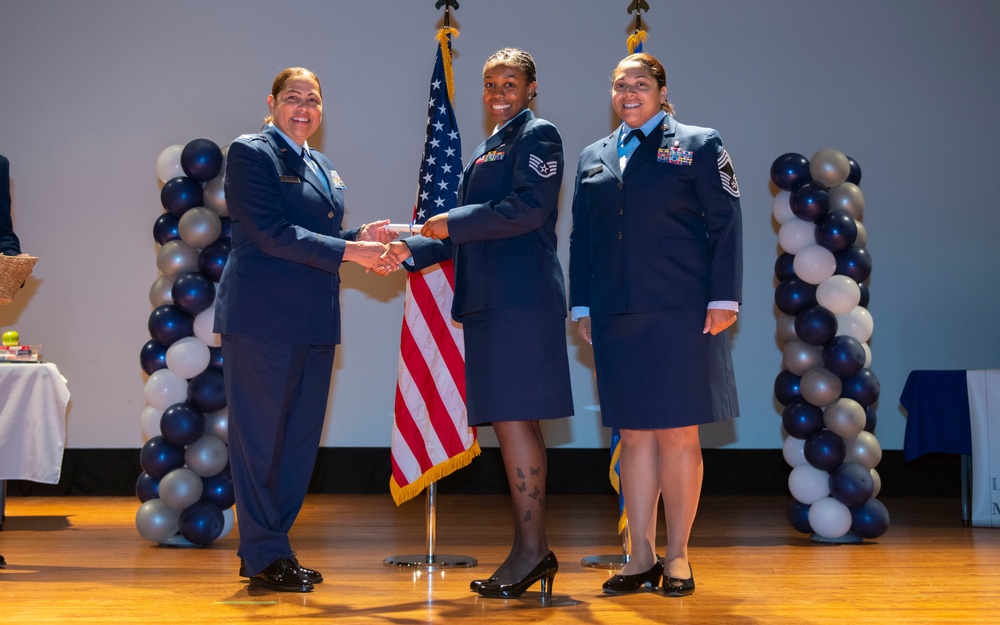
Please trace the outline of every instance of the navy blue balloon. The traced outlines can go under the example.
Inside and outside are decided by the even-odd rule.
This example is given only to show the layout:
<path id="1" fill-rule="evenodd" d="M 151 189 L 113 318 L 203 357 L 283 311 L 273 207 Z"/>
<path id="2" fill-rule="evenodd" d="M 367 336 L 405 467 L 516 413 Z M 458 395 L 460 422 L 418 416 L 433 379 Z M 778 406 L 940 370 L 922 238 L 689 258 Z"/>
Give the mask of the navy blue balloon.
<path id="1" fill-rule="evenodd" d="M 794 255 L 783 251 L 777 258 L 775 262 L 774 269 L 775 276 L 779 282 L 787 280 L 796 276 L 793 265 L 794 259 Z"/>
<path id="2" fill-rule="evenodd" d="M 156 371 L 167 367 L 165 358 L 166 356 L 167 346 L 158 343 L 151 339 L 145 343 L 140 352 L 140 363 L 142 368 L 147 375 L 151 375 Z"/>
<path id="3" fill-rule="evenodd" d="M 872 270 L 872 259 L 866 248 L 855 245 L 853 245 L 842 251 L 834 254 L 836 261 L 836 267 L 835 274 L 848 276 L 860 284 L 869 278 Z"/>
<path id="4" fill-rule="evenodd" d="M 835 253 L 845 250 L 856 242 L 858 233 L 857 224 L 854 219 L 843 210 L 833 209 L 816 222 L 815 237 L 817 244 Z"/>
<path id="5" fill-rule="evenodd" d="M 889 524 L 889 513 L 885 506 L 876 499 L 870 499 L 861 505 L 851 509 L 852 519 L 851 532 L 863 538 L 877 538 L 887 531 Z"/>
<path id="6" fill-rule="evenodd" d="M 870 290 L 867 284 L 861 283 L 859 287 L 861 294 L 859 302 L 859 306 L 867 309 L 870 299 Z"/>
<path id="7" fill-rule="evenodd" d="M 227 509 L 235 504 L 235 499 L 234 490 L 231 472 L 227 470 L 223 470 L 222 472 L 210 477 L 203 478 L 203 489 L 202 500 L 211 502 L 223 510 Z"/>
<path id="8" fill-rule="evenodd" d="M 152 476 L 145 472 L 142 472 L 137 480 L 135 490 L 137 498 L 143 503 L 151 499 L 158 498 L 158 489 L 160 480 Z"/>
<path id="9" fill-rule="evenodd" d="M 208 367 L 209 370 L 213 370 L 221 372 L 223 371 L 223 358 L 221 346 L 209 346 L 210 355 L 210 359 Z"/>
<path id="10" fill-rule="evenodd" d="M 856 161 L 850 157 L 847 156 L 850 167 L 850 171 L 846 181 L 859 186 L 861 180 L 862 174 L 860 167 Z"/>
<path id="11" fill-rule="evenodd" d="M 221 278 L 223 270 L 231 250 L 231 239 L 221 237 L 200 251 L 198 262 L 200 271 L 207 276 L 214 282 L 219 282 Z"/>
<path id="12" fill-rule="evenodd" d="M 786 153 L 775 159 L 770 170 L 770 178 L 777 187 L 787 191 L 791 191 L 798 186 L 812 179 L 810 172 L 808 159 L 803 155 L 796 153 Z"/>
<path id="13" fill-rule="evenodd" d="M 187 540 L 194 544 L 203 546 L 211 544 L 222 532 L 225 522 L 222 510 L 216 505 L 208 501 L 199 501 L 184 510 L 180 515 L 179 524 L 180 533 Z"/>
<path id="14" fill-rule="evenodd" d="M 805 342 L 814 345 L 823 345 L 835 337 L 838 327 L 838 323 L 835 315 L 826 308 L 820 305 L 816 305 L 804 309 L 797 313 L 794 320 L 794 327 L 796 335 Z"/>
<path id="15" fill-rule="evenodd" d="M 829 486 L 832 497 L 849 507 L 861 505 L 874 494 L 874 480 L 869 470 L 861 464 L 854 462 L 845 462 L 832 471 L 829 480 Z"/>
<path id="16" fill-rule="evenodd" d="M 232 223 L 231 218 L 227 216 L 224 216 L 220 218 L 222 229 L 220 234 L 220 238 L 231 239 L 232 235 Z"/>
<path id="17" fill-rule="evenodd" d="M 869 369 L 863 368 L 855 375 L 841 378 L 842 382 L 842 388 L 841 397 L 853 399 L 863 407 L 871 406 L 878 399 L 880 392 L 880 384 L 876 375 Z"/>
<path id="18" fill-rule="evenodd" d="M 802 398 L 800 385 L 801 377 L 794 374 L 787 370 L 782 370 L 776 377 L 774 384 L 774 393 L 776 400 L 783 405 L 787 405 L 794 401 Z"/>
<path id="19" fill-rule="evenodd" d="M 211 307 L 215 299 L 215 285 L 210 278 L 199 272 L 186 272 L 176 278 L 173 284 L 171 293 L 174 303 L 178 309 L 191 315 L 195 315 Z"/>
<path id="20" fill-rule="evenodd" d="M 792 437 L 804 440 L 824 427 L 823 414 L 823 409 L 812 405 L 803 399 L 795 399 L 785 406 L 782 415 L 782 423 L 785 430 Z"/>
<path id="21" fill-rule="evenodd" d="M 167 181 L 161 190 L 161 203 L 164 209 L 179 218 L 190 208 L 203 205 L 203 188 L 199 182 L 187 176 L 180 176 Z"/>
<path id="22" fill-rule="evenodd" d="M 816 295 L 817 286 L 808 283 L 798 278 L 790 278 L 780 282 L 775 289 L 775 302 L 780 311 L 788 315 L 794 316 L 801 310 L 817 304 Z"/>
<path id="23" fill-rule="evenodd" d="M 868 406 L 865 408 L 866 414 L 866 422 L 864 427 L 864 431 L 874 434 L 877 426 L 877 415 L 874 406 Z"/>
<path id="24" fill-rule="evenodd" d="M 205 426 L 205 419 L 203 413 L 195 407 L 185 402 L 170 405 L 162 414 L 160 424 L 160 431 L 165 440 L 175 445 L 183 447 L 195 442 L 204 434 Z"/>
<path id="25" fill-rule="evenodd" d="M 802 533 L 812 533 L 812 529 L 808 520 L 808 514 L 811 506 L 792 499 L 788 507 L 788 517 L 793 528 Z"/>
<path id="26" fill-rule="evenodd" d="M 153 309 L 148 321 L 148 329 L 152 338 L 158 343 L 168 347 L 181 338 L 193 335 L 193 327 L 194 317 L 172 304 L 166 304 Z"/>
<path id="27" fill-rule="evenodd" d="M 196 139 L 187 143 L 182 150 L 180 158 L 181 167 L 188 177 L 201 182 L 206 182 L 217 176 L 221 170 L 223 159 L 222 151 L 217 144 L 207 139 Z"/>
<path id="28" fill-rule="evenodd" d="M 154 239 L 157 244 L 162 245 L 169 241 L 180 239 L 178 227 L 179 221 L 179 217 L 171 213 L 167 212 L 160 215 L 154 223 L 153 233 Z"/>
<path id="29" fill-rule="evenodd" d="M 159 479 L 163 477 L 172 470 L 184 466 L 184 448 L 171 444 L 161 436 L 156 436 L 151 438 L 145 443 L 140 452 L 140 464 L 143 470 L 152 477 Z"/>
<path id="30" fill-rule="evenodd" d="M 845 335 L 840 335 L 832 338 L 823 348 L 823 358 L 824 366 L 838 376 L 854 376 L 863 368 L 866 360 L 866 353 L 861 342 L 853 337 Z"/>
<path id="31" fill-rule="evenodd" d="M 830 201 L 829 192 L 826 186 L 816 181 L 810 181 L 796 187 L 791 193 L 790 202 L 790 207 L 793 213 L 801 219 L 814 223 L 827 214 L 830 209 Z"/>
<path id="32" fill-rule="evenodd" d="M 204 413 L 216 412 L 226 406 L 226 401 L 223 372 L 207 369 L 189 381 L 187 389 L 187 400 Z"/>
<path id="33" fill-rule="evenodd" d="M 807 438 L 803 446 L 804 455 L 808 463 L 815 468 L 822 470 L 830 471 L 842 464 L 846 455 L 846 445 L 842 437 L 828 430 L 824 429 L 814 433 Z"/>

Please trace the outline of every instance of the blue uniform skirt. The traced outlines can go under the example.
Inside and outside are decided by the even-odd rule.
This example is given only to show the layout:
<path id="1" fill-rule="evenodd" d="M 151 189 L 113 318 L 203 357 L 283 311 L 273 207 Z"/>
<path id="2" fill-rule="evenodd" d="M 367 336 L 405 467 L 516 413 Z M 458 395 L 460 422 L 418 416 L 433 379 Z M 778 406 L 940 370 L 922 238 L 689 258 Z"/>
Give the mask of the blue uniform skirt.
<path id="1" fill-rule="evenodd" d="M 461 317 L 465 343 L 466 399 L 469 426 L 487 425 L 496 421 L 520 421 L 545 420 L 571 416 L 573 411 L 564 316 L 548 311 L 509 308 L 481 311 Z"/>
<path id="2" fill-rule="evenodd" d="M 693 310 L 594 316 L 592 320 L 592 334 L 598 390 L 603 424 L 608 427 L 644 430 L 672 428 L 731 419 L 738 416 L 739 410 L 728 333 L 703 334 L 706 310 Z"/>

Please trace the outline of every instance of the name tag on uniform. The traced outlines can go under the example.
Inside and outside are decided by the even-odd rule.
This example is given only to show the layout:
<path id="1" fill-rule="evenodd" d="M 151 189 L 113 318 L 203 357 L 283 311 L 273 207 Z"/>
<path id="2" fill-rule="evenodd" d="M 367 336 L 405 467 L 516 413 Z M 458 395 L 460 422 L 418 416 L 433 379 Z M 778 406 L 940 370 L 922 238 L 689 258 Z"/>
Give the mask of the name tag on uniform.
<path id="1" fill-rule="evenodd" d="M 301 180 L 297 176 L 289 175 L 279 175 L 279 181 L 285 183 L 289 183 L 300 184 Z"/>
<path id="2" fill-rule="evenodd" d="M 334 188 L 341 189 L 346 189 L 346 185 L 343 181 L 339 175 L 336 170 L 330 170 L 330 175 Z"/>
<path id="3" fill-rule="evenodd" d="M 679 146 L 679 142 L 675 141 L 675 144 L 669 148 L 660 148 L 657 152 L 657 162 L 666 162 L 670 164 L 681 165 L 685 165 L 689 166 L 693 164 L 693 152 L 681 149 Z"/>
<path id="4" fill-rule="evenodd" d="M 477 165 L 489 162 L 502 161 L 506 153 L 502 151 L 493 150 L 484 154 L 477 158 L 474 164 Z"/>

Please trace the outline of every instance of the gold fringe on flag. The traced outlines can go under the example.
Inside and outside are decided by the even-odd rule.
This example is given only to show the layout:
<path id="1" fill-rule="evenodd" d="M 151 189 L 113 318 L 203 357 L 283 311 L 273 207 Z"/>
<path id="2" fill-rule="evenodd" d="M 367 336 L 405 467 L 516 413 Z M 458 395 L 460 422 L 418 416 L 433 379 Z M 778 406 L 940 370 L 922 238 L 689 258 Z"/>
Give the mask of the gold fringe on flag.
<path id="1" fill-rule="evenodd" d="M 610 464 L 609 477 L 611 483 L 616 493 L 620 493 L 620 479 L 619 475 L 614 469 L 619 462 L 621 449 L 621 444 L 619 439 L 619 444 L 615 446 Z M 626 529 L 628 524 L 627 517 L 627 513 L 623 505 L 618 525 L 618 533 L 620 534 Z"/>
<path id="2" fill-rule="evenodd" d="M 419 479 L 403 487 L 399 486 L 393 476 L 390 480 L 390 488 L 392 496 L 397 506 L 414 497 L 431 484 L 459 469 L 468 465 L 476 456 L 480 455 L 481 451 L 478 441 L 475 441 L 469 449 L 438 464 L 423 473 Z"/>
<path id="3" fill-rule="evenodd" d="M 631 54 L 635 53 L 636 49 L 647 39 L 647 32 L 644 30 L 637 30 L 627 38 L 627 45 L 628 53 Z"/>
<path id="4" fill-rule="evenodd" d="M 455 37 L 459 36 L 459 31 L 451 27 L 446 27 L 438 30 L 435 36 L 439 43 L 442 54 L 442 60 L 444 68 L 447 86 L 449 101 L 454 102 L 454 93 L 452 59 L 448 36 L 450 35 Z"/>

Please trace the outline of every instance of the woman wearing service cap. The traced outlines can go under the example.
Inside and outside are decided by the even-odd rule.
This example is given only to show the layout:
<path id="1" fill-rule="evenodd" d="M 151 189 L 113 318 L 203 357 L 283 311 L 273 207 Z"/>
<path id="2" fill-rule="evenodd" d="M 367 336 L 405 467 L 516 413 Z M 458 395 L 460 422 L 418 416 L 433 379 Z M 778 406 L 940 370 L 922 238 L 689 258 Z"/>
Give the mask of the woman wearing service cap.
<path id="1" fill-rule="evenodd" d="M 483 69 L 483 98 L 487 113 L 497 124 L 496 130 L 474 153 L 463 173 L 458 207 L 427 220 L 418 237 L 392 243 L 387 254 L 401 261 L 412 256 L 414 265 L 403 265 L 412 271 L 454 257 L 455 293 L 451 316 L 464 325 L 467 410 L 470 426 L 492 424 L 498 439 L 511 492 L 515 526 L 514 543 L 507 558 L 489 578 L 471 582 L 470 588 L 485 597 L 518 597 L 539 580 L 543 594 L 550 596 L 558 563 L 547 542 L 544 518 L 547 469 L 546 451 L 539 421 L 573 415 L 565 332 L 566 303 L 563 274 L 556 253 L 555 228 L 563 163 L 562 139 L 554 125 L 534 116 L 528 105 L 537 92 L 535 63 L 525 50 L 505 48 L 488 58 Z"/>
<path id="2" fill-rule="evenodd" d="M 742 282 L 741 214 L 739 192 L 730 159 L 716 130 L 679 124 L 667 99 L 665 70 L 654 57 L 639 52 L 620 61 L 612 76 L 612 106 L 623 122 L 612 134 L 583 149 L 576 178 L 570 251 L 570 300 L 579 335 L 593 345 L 603 425 L 621 430 L 620 473 L 633 550 L 626 566 L 603 585 L 606 593 L 629 593 L 662 585 L 668 596 L 690 595 L 696 587 L 688 555 L 688 543 L 700 496 L 703 471 L 698 425 L 738 417 L 737 397 L 727 328 L 735 322 Z M 662 492 L 668 539 L 665 561 L 657 558 L 655 537 L 658 500 Z"/>
<path id="3" fill-rule="evenodd" d="M 216 305 L 215 331 L 221 334 L 230 427 L 229 446 L 239 529 L 240 574 L 250 578 L 251 585 L 282 591 L 309 592 L 323 575 L 298 564 L 287 535 L 302 505 L 316 458 L 329 394 L 335 347 L 340 342 L 339 271 L 342 262 L 351 261 L 371 269 L 386 264 L 378 258 L 395 235 L 384 228 L 388 220 L 343 231 L 345 185 L 328 158 L 306 144 L 322 122 L 323 99 L 318 77 L 308 69 L 293 67 L 279 73 L 266 100 L 270 112 L 260 133 L 241 136 L 230 144 L 226 165 L 225 193 L 232 224 L 232 249 L 222 275 Z"/>

